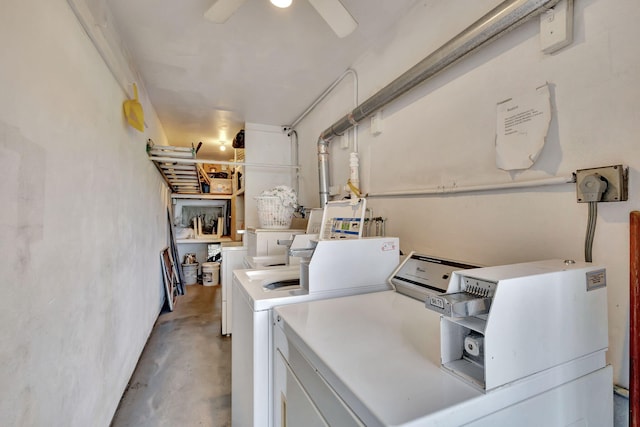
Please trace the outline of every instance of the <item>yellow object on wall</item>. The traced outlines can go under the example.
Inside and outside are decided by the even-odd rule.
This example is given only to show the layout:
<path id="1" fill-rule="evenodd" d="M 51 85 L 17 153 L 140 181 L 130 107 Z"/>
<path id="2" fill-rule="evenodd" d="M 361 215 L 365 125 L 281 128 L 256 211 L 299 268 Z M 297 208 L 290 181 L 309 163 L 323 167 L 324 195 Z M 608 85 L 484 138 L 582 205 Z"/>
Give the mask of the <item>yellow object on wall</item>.
<path id="1" fill-rule="evenodd" d="M 142 132 L 144 131 L 144 114 L 142 106 L 138 99 L 138 94 L 137 85 L 133 82 L 134 99 L 130 99 L 125 101 L 123 105 L 124 113 L 128 123 L 134 128 Z"/>

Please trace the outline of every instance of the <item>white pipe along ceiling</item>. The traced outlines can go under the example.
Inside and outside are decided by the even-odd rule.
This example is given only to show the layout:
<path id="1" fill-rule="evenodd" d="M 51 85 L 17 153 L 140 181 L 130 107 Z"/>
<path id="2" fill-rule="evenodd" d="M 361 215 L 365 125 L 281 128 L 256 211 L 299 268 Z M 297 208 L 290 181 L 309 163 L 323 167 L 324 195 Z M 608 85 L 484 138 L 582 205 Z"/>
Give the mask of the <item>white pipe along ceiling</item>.
<path id="1" fill-rule="evenodd" d="M 506 0 L 421 61 L 358 106 L 350 112 L 323 131 L 318 140 L 318 158 L 320 206 L 324 206 L 329 201 L 329 159 L 328 144 L 335 136 L 339 136 L 374 114 L 386 105 L 477 49 L 536 16 L 555 6 L 561 0 Z"/>

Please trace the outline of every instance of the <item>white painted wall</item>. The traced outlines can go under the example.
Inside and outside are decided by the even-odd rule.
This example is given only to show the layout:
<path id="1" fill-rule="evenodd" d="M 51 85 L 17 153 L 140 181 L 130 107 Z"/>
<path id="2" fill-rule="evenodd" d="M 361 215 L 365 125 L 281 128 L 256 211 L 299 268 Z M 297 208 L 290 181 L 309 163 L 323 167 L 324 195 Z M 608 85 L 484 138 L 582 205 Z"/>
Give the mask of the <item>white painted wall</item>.
<path id="1" fill-rule="evenodd" d="M 167 242 L 166 190 L 156 170 L 147 158 L 145 147 L 147 137 L 166 144 L 162 129 L 150 105 L 145 100 L 147 131 L 143 134 L 125 125 L 121 109 L 125 96 L 72 13 L 66 1 L 4 0 L 0 17 L 0 51 L 3 55 L 0 70 L 0 193 L 3 202 L 0 211 L 0 281 L 3 292 L 0 305 L 0 426 L 75 426 L 108 425 L 164 300 L 158 255 Z"/>
<path id="2" fill-rule="evenodd" d="M 249 164 L 280 165 L 287 166 L 292 164 L 291 157 L 291 144 L 288 136 L 283 131 L 281 126 L 277 126 L 249 123 L 245 123 L 245 162 Z M 245 221 L 246 227 L 259 228 L 256 197 L 264 191 L 279 185 L 285 185 L 293 188 L 293 170 L 287 167 L 275 168 L 260 166 L 249 166 L 245 167 Z"/>
<path id="3" fill-rule="evenodd" d="M 640 147 L 637 140 L 640 133 L 640 59 L 636 42 L 640 37 L 640 4 L 634 0 L 581 0 L 575 2 L 575 42 L 555 55 L 544 55 L 539 48 L 539 20 L 531 21 L 452 67 L 383 110 L 383 134 L 371 137 L 367 121 L 359 129 L 362 187 L 365 192 L 374 193 L 385 191 L 498 183 L 568 175 L 578 169 L 622 163 L 630 167 L 629 202 L 600 204 L 593 254 L 594 262 L 607 267 L 610 341 L 608 360 L 614 367 L 614 382 L 628 387 L 629 243 L 629 211 L 640 209 Z M 588 206 L 577 203 L 573 183 L 551 187 L 438 196 L 367 200 L 375 215 L 387 218 L 387 234 L 400 237 L 403 252 L 415 250 L 439 256 L 490 265 L 552 258 L 583 259 Z M 388 41 L 367 52 L 353 65 L 359 76 L 360 102 L 366 99 L 495 6 L 501 0 L 454 0 L 446 2 L 419 2 Z M 520 173 L 509 173 L 495 168 L 496 103 L 547 83 L 551 85 L 553 116 L 544 151 L 531 169 Z M 319 133 L 352 109 L 350 85 L 342 85 L 297 127 L 302 168 L 301 201 L 305 206 L 319 206 L 316 143 Z M 331 184 L 344 184 L 348 176 L 348 151 L 332 143 Z"/>

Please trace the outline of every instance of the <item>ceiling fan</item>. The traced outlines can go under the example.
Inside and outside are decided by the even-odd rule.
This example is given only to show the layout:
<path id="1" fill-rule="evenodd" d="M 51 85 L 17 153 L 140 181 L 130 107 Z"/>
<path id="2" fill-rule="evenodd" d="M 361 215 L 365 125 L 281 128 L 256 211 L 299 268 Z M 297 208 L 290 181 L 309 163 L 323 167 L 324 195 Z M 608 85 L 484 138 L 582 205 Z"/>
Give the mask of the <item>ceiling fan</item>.
<path id="1" fill-rule="evenodd" d="M 339 0 L 307 0 L 316 10 L 332 29 L 338 37 L 343 38 L 350 34 L 357 28 L 358 24 L 355 20 L 342 4 Z M 247 0 L 216 0 L 212 6 L 203 14 L 205 18 L 215 23 L 223 23 Z M 286 1 L 284 6 L 278 5 L 279 1 L 272 0 L 272 2 L 279 7 L 287 7 L 291 2 L 290 0 Z"/>

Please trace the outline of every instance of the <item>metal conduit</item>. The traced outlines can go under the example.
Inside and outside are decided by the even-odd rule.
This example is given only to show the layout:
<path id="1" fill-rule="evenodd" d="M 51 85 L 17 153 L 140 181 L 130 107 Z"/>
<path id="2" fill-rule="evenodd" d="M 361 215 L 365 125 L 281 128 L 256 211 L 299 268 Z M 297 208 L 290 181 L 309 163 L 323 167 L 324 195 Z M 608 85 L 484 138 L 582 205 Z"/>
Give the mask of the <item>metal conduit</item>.
<path id="1" fill-rule="evenodd" d="M 349 74 L 353 76 L 354 82 L 354 103 L 357 108 L 358 93 L 357 95 L 358 87 L 358 79 L 356 71 L 350 68 L 347 68 L 316 100 L 296 119 L 294 121 L 289 127 L 293 129 L 323 100 L 326 96 L 332 92 L 339 83 Z"/>
<path id="2" fill-rule="evenodd" d="M 516 181 L 512 182 L 488 184 L 465 186 L 458 186 L 454 185 L 449 187 L 443 186 L 432 188 L 412 190 L 406 191 L 373 193 L 367 194 L 367 197 L 374 198 L 407 197 L 414 196 L 421 196 L 442 195 L 458 193 L 466 193 L 484 191 L 499 190 L 519 188 L 528 188 L 557 185 L 571 183 L 575 183 L 575 177 L 564 176 L 555 177 L 525 181 Z"/>
<path id="3" fill-rule="evenodd" d="M 320 206 L 324 206 L 329 200 L 329 161 L 328 144 L 334 137 L 342 134 L 373 114 L 384 106 L 435 75 L 485 44 L 497 38 L 533 17 L 556 5 L 561 0 L 506 0 L 456 36 L 393 81 L 322 132 L 318 140 L 318 153 Z"/>
<path id="4" fill-rule="evenodd" d="M 152 161 L 159 162 L 181 164 L 215 164 L 239 166 L 255 167 L 289 169 L 299 169 L 300 165 L 265 164 L 267 163 L 252 163 L 232 161 L 224 161 L 205 159 L 182 158 L 164 157 L 159 156 L 151 158 Z"/>

